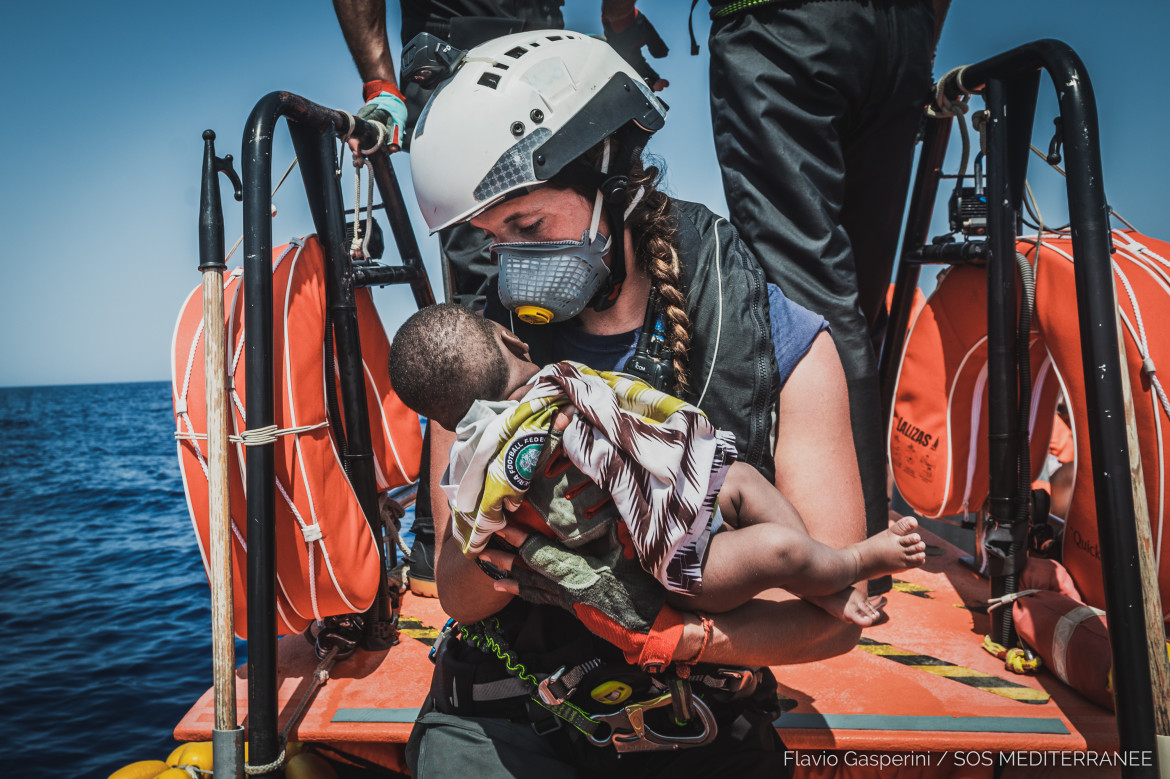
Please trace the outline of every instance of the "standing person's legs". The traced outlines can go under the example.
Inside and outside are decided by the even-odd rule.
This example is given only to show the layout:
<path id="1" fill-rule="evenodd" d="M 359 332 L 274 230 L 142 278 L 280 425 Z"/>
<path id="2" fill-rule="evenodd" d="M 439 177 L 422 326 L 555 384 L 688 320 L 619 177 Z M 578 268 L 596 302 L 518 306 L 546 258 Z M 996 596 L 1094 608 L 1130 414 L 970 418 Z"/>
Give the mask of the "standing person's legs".
<path id="1" fill-rule="evenodd" d="M 882 301 L 893 261 L 919 113 L 929 86 L 930 24 L 923 24 L 922 54 L 894 47 L 910 44 L 890 36 L 889 15 L 910 14 L 929 22 L 932 13 L 924 4 L 894 2 L 899 6 L 813 1 L 792 8 L 772 5 L 716 21 L 711 32 L 711 97 L 715 139 L 732 220 L 758 257 L 768 277 L 792 299 L 829 319 L 847 377 L 854 436 L 870 534 L 887 527 L 886 469 L 876 362 L 868 331 L 873 301 Z M 921 72 L 919 85 L 910 76 L 890 75 L 891 66 L 896 73 Z M 873 233 L 882 235 L 880 248 Z"/>

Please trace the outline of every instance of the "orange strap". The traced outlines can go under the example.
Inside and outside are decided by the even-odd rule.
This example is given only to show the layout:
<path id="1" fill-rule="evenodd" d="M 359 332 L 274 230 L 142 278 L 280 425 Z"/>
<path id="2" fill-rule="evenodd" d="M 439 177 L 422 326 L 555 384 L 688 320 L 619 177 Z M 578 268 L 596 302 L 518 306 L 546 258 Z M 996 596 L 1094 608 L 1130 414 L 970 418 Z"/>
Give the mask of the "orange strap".
<path id="1" fill-rule="evenodd" d="M 635 661 L 642 669 L 649 669 L 653 667 L 664 668 L 672 661 L 674 653 L 682 637 L 684 625 L 682 613 L 665 604 L 660 611 Z"/>
<path id="2" fill-rule="evenodd" d="M 363 83 L 363 100 L 367 102 L 374 97 L 384 92 L 397 97 L 405 102 L 402 94 L 395 83 L 390 81 L 376 79 Z"/>

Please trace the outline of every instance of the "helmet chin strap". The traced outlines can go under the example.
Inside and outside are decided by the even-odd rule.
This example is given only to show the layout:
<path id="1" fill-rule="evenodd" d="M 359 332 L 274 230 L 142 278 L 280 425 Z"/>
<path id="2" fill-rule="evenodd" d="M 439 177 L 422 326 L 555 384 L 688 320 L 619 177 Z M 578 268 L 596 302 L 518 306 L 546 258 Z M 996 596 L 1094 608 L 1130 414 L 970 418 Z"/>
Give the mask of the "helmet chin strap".
<path id="1" fill-rule="evenodd" d="M 613 167 L 615 172 L 609 173 L 611 140 L 607 138 L 604 145 L 601 168 L 598 172 L 598 198 L 595 202 L 594 223 L 599 219 L 599 207 L 603 203 L 610 227 L 609 274 L 603 286 L 590 302 L 590 306 L 596 311 L 603 311 L 613 306 L 619 296 L 626 277 L 625 234 L 626 217 L 633 208 L 628 208 L 628 173 L 634 160 L 639 156 L 650 134 L 633 123 L 627 130 L 625 140 Z M 636 205 L 641 198 L 641 190 L 631 205 Z"/>

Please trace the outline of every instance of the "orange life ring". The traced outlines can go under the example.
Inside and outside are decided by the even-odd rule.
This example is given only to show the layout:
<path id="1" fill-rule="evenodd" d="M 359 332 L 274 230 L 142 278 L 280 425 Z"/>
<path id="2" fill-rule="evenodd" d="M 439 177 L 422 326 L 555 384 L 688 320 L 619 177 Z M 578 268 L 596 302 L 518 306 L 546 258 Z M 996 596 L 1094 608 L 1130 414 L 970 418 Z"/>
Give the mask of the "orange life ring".
<path id="1" fill-rule="evenodd" d="M 273 263 L 273 376 L 276 398 L 273 421 L 280 432 L 275 443 L 277 617 L 280 634 L 301 633 L 314 618 L 366 610 L 376 594 L 380 562 L 376 543 L 341 463 L 327 416 L 325 396 L 325 259 L 316 237 L 275 249 Z M 172 377 L 179 458 L 186 496 L 204 564 L 208 565 L 209 542 L 203 361 L 203 327 L 200 288 L 186 302 L 177 321 L 172 349 Z M 378 487 L 382 490 L 417 480 L 421 447 L 419 419 L 394 396 L 386 370 L 389 342 L 367 291 L 359 290 L 356 296 Z M 239 268 L 224 277 L 230 424 L 234 444 L 229 446 L 230 514 L 232 523 L 235 632 L 246 638 L 246 503 L 243 474 L 248 450 L 239 436 L 246 428 L 244 353 L 244 298 Z"/>
<path id="2" fill-rule="evenodd" d="M 899 493 L 916 512 L 929 519 L 978 512 L 987 497 L 989 477 L 987 391 L 987 280 L 985 268 L 960 266 L 947 269 L 935 290 L 912 322 L 899 366 L 894 407 L 887 433 L 889 461 Z M 1034 387 L 1030 415 L 1032 479 L 1038 475 L 1046 457 L 1058 387 L 1039 332 L 1034 328 L 1031 334 L 1031 367 Z"/>
<path id="3" fill-rule="evenodd" d="M 1170 615 L 1170 532 L 1166 532 L 1168 466 L 1170 462 L 1170 409 L 1153 369 L 1159 363 L 1170 367 L 1170 244 L 1127 230 L 1112 231 L 1114 278 L 1131 388 L 1155 552 L 1162 562 L 1158 575 L 1164 618 Z M 1076 460 L 1074 484 L 1065 527 L 1062 560 L 1087 605 L 1105 608 L 1092 468 L 1088 445 L 1088 417 L 1077 307 L 1069 304 L 1075 299 L 1072 250 L 1070 238 L 1045 235 L 1038 251 L 1035 239 L 1020 239 L 1019 248 L 1036 264 L 1036 321 L 1062 382 L 1071 419 Z"/>

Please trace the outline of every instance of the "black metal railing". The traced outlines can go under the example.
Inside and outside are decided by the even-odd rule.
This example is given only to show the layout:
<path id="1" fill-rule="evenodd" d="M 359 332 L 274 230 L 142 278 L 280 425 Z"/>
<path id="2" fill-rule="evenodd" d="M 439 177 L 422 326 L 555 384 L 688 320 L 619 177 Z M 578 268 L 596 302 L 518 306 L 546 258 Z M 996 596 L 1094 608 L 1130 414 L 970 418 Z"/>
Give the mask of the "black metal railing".
<path id="1" fill-rule="evenodd" d="M 329 346 L 335 345 L 340 414 L 330 414 L 341 437 L 342 461 L 367 520 L 378 539 L 381 533 L 355 301 L 355 286 L 409 284 L 417 307 L 434 304 L 435 300 L 387 151 L 368 157 L 401 262 L 399 266 L 353 265 L 345 241 L 345 214 L 338 173 L 337 138 L 349 128 L 348 117 L 287 92 L 274 92 L 261 99 L 250 114 L 243 136 L 244 274 L 248 430 L 274 424 L 271 178 L 272 140 L 278 120 L 285 117 L 296 152 L 313 220 L 327 261 L 326 298 Z M 248 679 L 249 683 L 248 727 L 251 765 L 268 765 L 278 758 L 281 747 L 277 730 L 274 445 L 251 446 L 246 464 L 247 502 Z M 398 640 L 385 576 L 395 554 L 393 545 L 378 544 L 383 556 L 377 599 L 364 616 L 363 646 L 370 649 L 386 648 Z M 201 199 L 200 235 L 222 247 L 223 218 L 216 177 L 223 164 L 204 163 L 206 196 Z M 378 143 L 375 127 L 357 118 L 352 131 L 366 149 Z"/>
<path id="2" fill-rule="evenodd" d="M 1013 591 L 1025 552 L 1021 541 L 1027 516 L 1017 459 L 1029 444 L 1017 425 L 1016 265 L 1016 230 L 1024 194 L 1024 179 L 1041 72 L 1047 72 L 1056 87 L 1063 134 L 1077 301 L 1100 546 L 1112 657 L 1118 733 L 1122 752 L 1156 755 L 1155 719 L 1146 636 L 1122 382 L 1110 248 L 1109 211 L 1104 192 L 1095 98 L 1087 72 L 1077 54 L 1063 42 L 1042 39 L 967 67 L 943 84 L 946 98 L 956 100 L 965 92 L 982 94 L 987 110 L 987 239 L 983 242 L 927 245 L 927 236 L 952 120 L 929 119 L 914 189 L 896 281 L 888 337 L 879 362 L 886 422 L 892 412 L 897 363 L 903 350 L 920 263 L 986 260 L 988 270 L 989 414 L 989 520 L 1010 546 L 997 557 L 991 553 L 991 597 Z M 1002 644 L 1014 642 L 1009 609 L 1000 609 L 992 619 L 992 637 Z M 1126 776 L 1157 776 L 1156 765 L 1126 767 Z"/>

